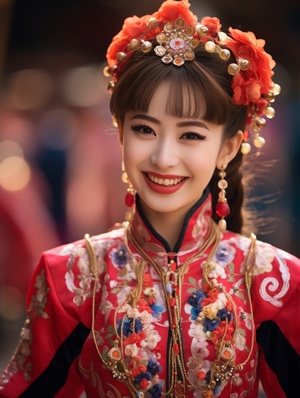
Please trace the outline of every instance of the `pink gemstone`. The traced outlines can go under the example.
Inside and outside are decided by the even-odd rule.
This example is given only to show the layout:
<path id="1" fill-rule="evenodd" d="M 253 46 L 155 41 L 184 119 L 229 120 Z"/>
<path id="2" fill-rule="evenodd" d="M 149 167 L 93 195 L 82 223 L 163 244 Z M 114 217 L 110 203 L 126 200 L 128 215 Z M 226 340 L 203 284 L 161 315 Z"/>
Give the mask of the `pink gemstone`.
<path id="1" fill-rule="evenodd" d="M 219 217 L 224 217 L 228 216 L 230 212 L 230 208 L 227 202 L 218 202 L 216 208 L 216 212 Z"/>
<path id="2" fill-rule="evenodd" d="M 134 202 L 134 195 L 128 192 L 125 197 L 125 202 L 126 206 L 131 207 L 133 206 Z"/>

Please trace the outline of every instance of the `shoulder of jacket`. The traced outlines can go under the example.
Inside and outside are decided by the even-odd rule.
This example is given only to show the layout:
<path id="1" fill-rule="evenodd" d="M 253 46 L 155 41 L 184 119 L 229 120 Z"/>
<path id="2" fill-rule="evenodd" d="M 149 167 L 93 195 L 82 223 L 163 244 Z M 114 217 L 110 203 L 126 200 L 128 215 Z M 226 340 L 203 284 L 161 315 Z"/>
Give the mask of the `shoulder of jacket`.
<path id="1" fill-rule="evenodd" d="M 76 241 L 64 244 L 47 250 L 42 253 L 42 257 L 47 263 L 51 263 L 64 262 L 68 258 L 75 258 L 82 255 L 85 250 L 86 242 L 83 236 L 83 238 Z M 110 247 L 115 245 L 117 241 L 122 241 L 124 237 L 124 228 L 121 224 L 118 228 L 115 228 L 107 232 L 96 235 L 90 236 L 90 239 L 93 245 L 98 246 L 104 246 L 108 251 L 109 247 Z"/>

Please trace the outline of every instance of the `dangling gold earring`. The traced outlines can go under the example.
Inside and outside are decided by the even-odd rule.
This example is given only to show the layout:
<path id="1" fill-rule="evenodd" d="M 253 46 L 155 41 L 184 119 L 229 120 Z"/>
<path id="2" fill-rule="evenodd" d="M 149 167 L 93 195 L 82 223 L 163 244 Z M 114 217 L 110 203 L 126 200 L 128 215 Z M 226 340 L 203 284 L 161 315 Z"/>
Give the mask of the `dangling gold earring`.
<path id="1" fill-rule="evenodd" d="M 133 207 L 135 200 L 134 193 L 134 189 L 130 181 L 129 182 L 129 178 L 125 169 L 124 161 L 122 161 L 122 177 L 121 175 L 122 182 L 128 185 L 127 189 L 127 193 L 125 197 L 125 203 L 127 207 Z"/>
<path id="2" fill-rule="evenodd" d="M 227 223 L 225 219 L 229 214 L 230 212 L 230 208 L 227 202 L 226 194 L 226 190 L 228 186 L 228 182 L 225 180 L 226 174 L 225 170 L 226 170 L 227 165 L 223 165 L 222 164 L 221 169 L 218 173 L 221 179 L 219 180 L 218 185 L 220 189 L 217 206 L 216 207 L 216 211 L 217 215 L 221 218 L 218 223 L 220 230 L 225 231 L 227 227 Z"/>

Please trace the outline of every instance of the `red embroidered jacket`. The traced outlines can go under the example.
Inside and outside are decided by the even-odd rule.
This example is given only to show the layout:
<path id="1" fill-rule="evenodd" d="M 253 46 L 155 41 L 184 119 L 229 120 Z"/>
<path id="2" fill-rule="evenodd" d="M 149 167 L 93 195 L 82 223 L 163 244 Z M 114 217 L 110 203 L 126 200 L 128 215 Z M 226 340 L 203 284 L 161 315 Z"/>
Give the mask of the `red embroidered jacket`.
<path id="1" fill-rule="evenodd" d="M 55 397 L 60 398 L 79 397 L 84 391 L 88 397 L 116 397 L 120 398 L 143 395 L 132 395 L 126 383 L 105 363 L 114 352 L 115 342 L 122 336 L 122 357 L 135 390 L 144 392 L 145 397 L 159 397 L 171 388 L 170 397 L 176 396 L 175 384 L 172 384 L 170 354 L 171 346 L 170 319 L 161 277 L 149 262 L 144 263 L 131 242 L 127 242 L 124 226 L 92 238 L 99 273 L 95 297 L 95 333 L 92 337 L 92 291 L 94 283 L 90 268 L 90 259 L 83 240 L 48 251 L 43 254 L 33 276 L 27 298 L 28 317 L 22 330 L 20 342 L 2 377 L 0 384 L 0 397 Z M 209 268 L 209 279 L 216 288 L 208 292 L 203 281 L 203 265 L 212 248 L 211 244 L 202 252 L 211 231 L 211 197 L 206 195 L 190 210 L 176 246 L 172 249 L 153 229 L 137 206 L 131 229 L 139 244 L 164 272 L 169 272 L 170 257 L 174 258 L 178 270 L 196 252 L 202 253 L 194 257 L 183 277 L 180 293 L 181 298 L 180 319 L 181 340 L 178 350 L 183 350 L 185 372 L 188 383 L 194 386 L 185 393 L 187 397 L 200 398 L 207 387 L 212 371 L 211 367 L 223 337 L 232 342 L 235 364 L 244 364 L 242 369 L 236 367 L 228 378 L 217 382 L 209 396 L 232 397 L 257 397 L 260 379 L 268 397 L 280 398 L 300 396 L 300 385 L 297 378 L 300 374 L 300 318 L 299 314 L 300 282 L 300 260 L 265 243 L 257 242 L 255 263 L 252 268 L 253 276 L 251 291 L 252 312 L 246 292 L 244 277 L 246 259 L 250 245 L 250 239 L 231 232 L 224 232 Z M 137 285 L 138 277 L 142 284 L 138 301 L 128 301 L 129 295 Z M 255 329 L 253 334 L 251 316 L 253 311 Z"/>

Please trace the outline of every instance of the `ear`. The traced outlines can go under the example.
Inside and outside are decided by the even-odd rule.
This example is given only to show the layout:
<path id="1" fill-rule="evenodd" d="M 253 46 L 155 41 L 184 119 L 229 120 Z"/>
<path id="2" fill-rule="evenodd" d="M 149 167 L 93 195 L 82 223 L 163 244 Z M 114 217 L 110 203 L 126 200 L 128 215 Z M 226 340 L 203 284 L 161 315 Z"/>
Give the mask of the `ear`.
<path id="1" fill-rule="evenodd" d="M 224 141 L 222 144 L 218 157 L 217 162 L 217 169 L 221 169 L 222 165 L 226 164 L 227 165 L 236 155 L 240 147 L 243 140 L 243 133 L 240 129 L 237 134 L 232 138 Z"/>

